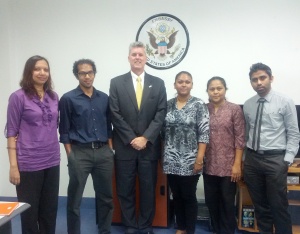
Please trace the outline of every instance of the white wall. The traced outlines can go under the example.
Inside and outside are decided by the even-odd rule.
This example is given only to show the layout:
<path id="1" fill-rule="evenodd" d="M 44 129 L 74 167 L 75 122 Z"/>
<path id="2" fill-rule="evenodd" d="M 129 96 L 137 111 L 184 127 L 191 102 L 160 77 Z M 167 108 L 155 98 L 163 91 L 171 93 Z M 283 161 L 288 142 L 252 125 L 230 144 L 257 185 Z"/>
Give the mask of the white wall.
<path id="1" fill-rule="evenodd" d="M 264 62 L 272 68 L 275 78 L 273 87 L 279 91 L 290 95 L 296 103 L 300 105 L 300 97 L 298 91 L 300 68 L 300 1 L 296 0 L 188 0 L 141 1 L 137 0 L 80 0 L 69 1 L 57 0 L 46 0 L 42 1 L 30 0 L 0 0 L 0 69 L 1 73 L 0 86 L 2 97 L 0 101 L 0 125 L 3 130 L 6 121 L 5 112 L 8 98 L 10 93 L 17 89 L 25 61 L 31 56 L 37 54 L 47 57 L 50 63 L 55 89 L 60 96 L 77 85 L 77 81 L 72 74 L 72 65 L 75 60 L 82 58 L 92 58 L 97 65 L 98 73 L 94 84 L 96 88 L 108 93 L 110 79 L 115 76 L 130 71 L 127 59 L 129 43 L 135 40 L 136 33 L 140 26 L 148 17 L 160 13 L 169 13 L 181 19 L 186 25 L 190 35 L 190 48 L 185 58 L 179 65 L 167 70 L 157 70 L 147 67 L 146 71 L 164 79 L 167 87 L 168 98 L 172 98 L 175 93 L 173 86 L 175 74 L 182 70 L 190 71 L 194 78 L 194 88 L 192 94 L 207 101 L 206 86 L 207 80 L 213 76 L 218 75 L 226 79 L 229 89 L 226 96 L 230 101 L 241 104 L 254 93 L 250 86 L 248 75 L 250 65 L 257 62 Z M 0 166 L 0 196 L 15 196 L 15 189 L 8 181 L 8 172 L 9 166 L 6 148 L 6 140 L 3 136 L 0 146 L 1 161 Z M 68 176 L 66 164 L 66 156 L 62 146 L 60 195 L 66 195 Z M 91 182 L 89 181 L 84 196 L 90 197 L 94 195 Z M 203 196 L 201 188 L 198 195 Z"/>

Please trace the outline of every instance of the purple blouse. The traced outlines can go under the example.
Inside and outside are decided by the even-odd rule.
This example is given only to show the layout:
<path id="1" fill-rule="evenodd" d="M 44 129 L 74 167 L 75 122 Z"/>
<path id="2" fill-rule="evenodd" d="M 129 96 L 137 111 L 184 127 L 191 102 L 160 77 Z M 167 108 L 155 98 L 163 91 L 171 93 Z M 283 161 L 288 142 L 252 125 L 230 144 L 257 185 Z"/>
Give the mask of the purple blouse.
<path id="1" fill-rule="evenodd" d="M 60 152 L 57 129 L 58 125 L 58 96 L 55 92 L 55 96 L 54 100 L 46 93 L 42 102 L 36 97 L 32 99 L 25 95 L 24 89 L 20 89 L 13 93 L 12 93 L 9 99 L 7 114 L 7 138 L 17 136 L 17 154 L 18 166 L 20 171 L 37 171 L 59 165 L 60 161 Z"/>
<path id="2" fill-rule="evenodd" d="M 209 143 L 207 146 L 205 157 L 205 162 L 204 173 L 211 175 L 223 177 L 226 176 L 231 176 L 232 171 L 232 167 L 234 163 L 235 157 L 235 149 L 243 149 L 245 146 L 245 122 L 243 113 L 241 107 L 235 104 L 226 101 L 223 105 L 219 107 L 218 111 L 215 113 L 214 107 L 212 103 L 207 104 L 210 116 L 210 136 Z"/>

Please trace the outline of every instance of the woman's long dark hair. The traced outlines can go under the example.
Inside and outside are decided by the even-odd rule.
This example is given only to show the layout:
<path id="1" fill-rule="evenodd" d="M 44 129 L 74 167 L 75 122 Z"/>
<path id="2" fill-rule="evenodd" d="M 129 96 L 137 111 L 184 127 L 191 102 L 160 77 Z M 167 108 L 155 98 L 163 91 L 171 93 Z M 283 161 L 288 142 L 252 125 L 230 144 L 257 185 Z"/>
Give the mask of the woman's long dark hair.
<path id="1" fill-rule="evenodd" d="M 20 82 L 20 85 L 23 90 L 28 97 L 32 98 L 35 96 L 39 97 L 37 91 L 34 86 L 33 77 L 33 72 L 37 61 L 43 60 L 48 64 L 49 70 L 49 76 L 47 81 L 44 85 L 43 87 L 45 92 L 47 92 L 52 99 L 55 98 L 55 97 L 52 86 L 52 81 L 51 76 L 49 63 L 47 59 L 41 56 L 37 55 L 31 57 L 26 61 L 24 69 L 22 78 Z"/>

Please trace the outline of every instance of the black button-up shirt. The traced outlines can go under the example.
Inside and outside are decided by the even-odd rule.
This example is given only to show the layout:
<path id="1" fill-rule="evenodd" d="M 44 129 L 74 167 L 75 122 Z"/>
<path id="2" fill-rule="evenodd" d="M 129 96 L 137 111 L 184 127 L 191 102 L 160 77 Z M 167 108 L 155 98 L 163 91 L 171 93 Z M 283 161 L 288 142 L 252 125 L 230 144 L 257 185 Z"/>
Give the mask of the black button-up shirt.
<path id="1" fill-rule="evenodd" d="M 84 94 L 79 85 L 77 88 L 66 93 L 62 97 L 59 102 L 60 118 L 59 130 L 60 136 L 60 142 L 64 144 L 69 144 L 72 140 L 83 143 L 87 143 L 95 141 L 99 141 L 106 142 L 110 137 L 111 139 L 112 131 L 108 102 L 108 95 L 94 88 L 92 96 L 90 97 Z"/>

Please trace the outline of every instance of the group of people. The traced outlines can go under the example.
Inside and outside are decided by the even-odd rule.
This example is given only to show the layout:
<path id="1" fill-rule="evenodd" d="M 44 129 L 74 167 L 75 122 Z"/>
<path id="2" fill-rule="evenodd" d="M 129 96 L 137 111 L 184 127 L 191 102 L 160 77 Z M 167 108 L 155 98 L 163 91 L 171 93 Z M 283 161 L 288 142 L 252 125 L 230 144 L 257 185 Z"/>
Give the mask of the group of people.
<path id="1" fill-rule="evenodd" d="M 130 66 L 130 72 L 111 79 L 109 95 L 97 90 L 93 85 L 97 70 L 94 61 L 87 59 L 80 59 L 73 64 L 73 73 L 79 83 L 78 87 L 64 94 L 60 100 L 53 90 L 49 64 L 46 58 L 39 56 L 33 56 L 27 60 L 20 84 L 21 88 L 10 95 L 7 114 L 7 146 L 10 164 L 10 182 L 16 186 L 18 201 L 30 203 L 31 208 L 21 214 L 22 233 L 55 233 L 58 200 L 60 161 L 59 141 L 64 145 L 68 160 L 69 179 L 67 205 L 67 228 L 69 234 L 80 234 L 80 206 L 87 178 L 91 174 L 96 195 L 98 232 L 104 234 L 110 233 L 113 210 L 112 179 L 113 168 L 115 168 L 117 193 L 121 209 L 122 222 L 125 227 L 125 234 L 154 234 L 152 224 L 155 214 L 155 195 L 158 161 L 162 154 L 163 170 L 167 177 L 173 198 L 177 229 L 176 234 L 194 234 L 197 217 L 197 202 L 196 191 L 199 178 L 203 173 L 205 197 L 215 234 L 234 234 L 236 228 L 235 205 L 236 183 L 242 178 L 244 165 L 244 179 L 247 185 L 255 207 L 255 213 L 261 233 L 267 234 L 275 232 L 279 234 L 292 234 L 290 216 L 288 212 L 286 181 L 288 167 L 292 162 L 298 150 L 300 138 L 295 107 L 291 99 L 272 90 L 271 85 L 273 78 L 271 70 L 266 64 L 258 63 L 251 66 L 249 75 L 251 85 L 258 94 L 246 101 L 243 112 L 241 107 L 226 100 L 227 84 L 222 77 L 215 76 L 208 80 L 206 90 L 208 94 L 209 103 L 191 95 L 193 76 L 185 70 L 176 75 L 174 85 L 177 95 L 168 101 L 164 81 L 144 71 L 147 58 L 144 45 L 140 42 L 133 42 L 129 47 L 128 59 Z M 139 180 L 139 197 L 138 212 L 136 205 L 136 176 Z M 243 154 L 244 150 L 246 155 L 243 163 Z M 59 127 L 59 139 L 57 133 Z"/>

